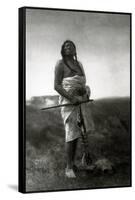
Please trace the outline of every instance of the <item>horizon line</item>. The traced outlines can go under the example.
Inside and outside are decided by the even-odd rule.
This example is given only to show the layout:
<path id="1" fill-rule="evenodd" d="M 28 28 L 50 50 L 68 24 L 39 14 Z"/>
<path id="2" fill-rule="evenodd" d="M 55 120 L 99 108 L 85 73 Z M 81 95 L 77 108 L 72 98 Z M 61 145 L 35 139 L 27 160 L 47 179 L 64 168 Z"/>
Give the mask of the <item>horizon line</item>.
<path id="1" fill-rule="evenodd" d="M 131 98 L 131 96 L 129 95 L 125 96 L 107 96 L 99 97 L 97 98 L 96 96 L 95 100 L 105 99 L 109 98 L 107 99 L 111 98 L 109 99 L 114 98 Z M 60 96 L 58 95 L 38 95 L 36 96 L 31 96 L 28 100 L 27 98 L 24 100 L 29 101 L 34 97 L 45 97 L 49 96 L 47 97 Z M 93 99 L 92 97 L 91 99 Z"/>

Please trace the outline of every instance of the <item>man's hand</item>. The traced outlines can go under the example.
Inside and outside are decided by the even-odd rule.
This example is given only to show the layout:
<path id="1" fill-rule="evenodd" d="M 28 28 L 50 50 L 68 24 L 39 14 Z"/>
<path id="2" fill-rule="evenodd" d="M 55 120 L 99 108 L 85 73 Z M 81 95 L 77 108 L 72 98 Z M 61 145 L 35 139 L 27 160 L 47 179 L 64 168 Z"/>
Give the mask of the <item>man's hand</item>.
<path id="1" fill-rule="evenodd" d="M 82 101 L 82 99 L 75 97 L 74 96 L 71 100 L 72 103 L 78 105 L 76 104 L 80 104 Z"/>

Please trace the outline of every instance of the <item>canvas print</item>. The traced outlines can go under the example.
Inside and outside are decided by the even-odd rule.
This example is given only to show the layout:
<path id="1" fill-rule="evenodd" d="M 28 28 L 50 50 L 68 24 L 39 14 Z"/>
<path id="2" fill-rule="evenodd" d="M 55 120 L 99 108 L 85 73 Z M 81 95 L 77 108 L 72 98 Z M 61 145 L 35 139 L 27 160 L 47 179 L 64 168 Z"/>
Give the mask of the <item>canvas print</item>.
<path id="1" fill-rule="evenodd" d="M 24 88 L 24 108 L 25 106 L 24 118 L 25 124 L 23 142 L 22 146 L 23 150 L 24 162 L 21 169 L 23 172 L 25 192 L 58 191 L 65 190 L 90 189 L 114 187 L 126 187 L 131 186 L 131 89 L 130 81 L 131 63 L 131 13 L 115 13 L 92 11 L 86 11 L 34 8 L 27 7 L 23 9 L 24 20 L 22 20 L 24 41 L 25 45 L 22 44 L 25 54 L 23 67 L 25 68 L 23 76 Z"/>

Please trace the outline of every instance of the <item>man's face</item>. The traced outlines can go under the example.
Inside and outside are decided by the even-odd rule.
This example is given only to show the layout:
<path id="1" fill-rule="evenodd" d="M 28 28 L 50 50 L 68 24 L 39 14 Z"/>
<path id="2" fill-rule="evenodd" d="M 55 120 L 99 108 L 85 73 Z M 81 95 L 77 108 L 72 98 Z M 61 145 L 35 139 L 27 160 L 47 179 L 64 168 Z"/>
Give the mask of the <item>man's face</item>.
<path id="1" fill-rule="evenodd" d="M 64 49 L 64 54 L 67 55 L 74 55 L 75 53 L 75 49 L 72 43 L 68 42 L 66 44 L 65 42 Z"/>

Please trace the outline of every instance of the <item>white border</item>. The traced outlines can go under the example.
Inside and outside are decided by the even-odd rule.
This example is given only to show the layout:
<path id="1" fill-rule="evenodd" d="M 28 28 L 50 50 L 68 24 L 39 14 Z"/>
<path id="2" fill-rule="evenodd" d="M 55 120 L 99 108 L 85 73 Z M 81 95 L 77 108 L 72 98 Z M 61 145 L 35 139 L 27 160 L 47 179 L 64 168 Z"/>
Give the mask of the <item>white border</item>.
<path id="1" fill-rule="evenodd" d="M 129 12 L 133 13 L 133 37 L 135 34 L 135 1 L 131 0 L 115 0 L 111 1 L 105 0 L 100 1 L 96 0 L 92 1 L 88 0 L 79 1 L 75 0 L 69 0 L 65 1 L 59 0 L 19 0 L 5 0 L 1 2 L 0 21 L 1 26 L 0 35 L 0 45 L 1 65 L 0 90 L 1 94 L 0 103 L 0 118 L 1 125 L 0 128 L 1 137 L 0 144 L 0 160 L 1 158 L 0 167 L 0 199 L 26 199 L 30 200 L 31 199 L 35 200 L 40 199 L 69 199 L 69 198 L 81 200 L 84 199 L 110 199 L 108 200 L 121 199 L 123 200 L 128 199 L 133 199 L 133 192 L 135 191 L 134 178 L 133 181 L 133 187 L 131 188 L 103 189 L 82 191 L 58 192 L 49 193 L 27 194 L 23 194 L 19 193 L 15 190 L 18 180 L 18 115 L 18 8 L 22 6 L 49 7 L 59 8 L 76 9 L 84 9 L 100 11 L 110 11 L 125 12 Z M 135 171 L 134 173 L 135 165 L 134 153 L 135 151 L 134 142 L 133 143 L 133 177 L 135 177 Z M 132 142 L 135 141 L 134 132 L 134 123 L 133 125 L 133 134 Z M 134 65 L 134 56 L 133 59 L 133 78 L 135 74 Z M 133 116 L 135 112 L 134 104 L 133 106 Z M 135 47 L 133 44 L 133 56 L 134 54 Z M 135 44 L 134 38 L 132 38 L 132 43 Z M 133 79 L 133 92 L 134 90 L 134 81 Z M 134 92 L 133 94 L 133 102 L 134 100 Z"/>

